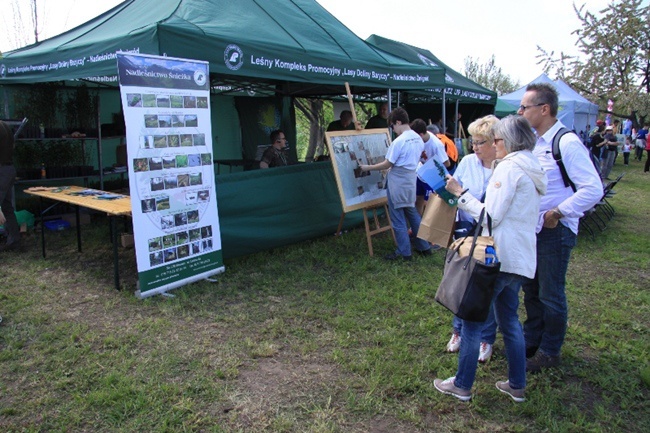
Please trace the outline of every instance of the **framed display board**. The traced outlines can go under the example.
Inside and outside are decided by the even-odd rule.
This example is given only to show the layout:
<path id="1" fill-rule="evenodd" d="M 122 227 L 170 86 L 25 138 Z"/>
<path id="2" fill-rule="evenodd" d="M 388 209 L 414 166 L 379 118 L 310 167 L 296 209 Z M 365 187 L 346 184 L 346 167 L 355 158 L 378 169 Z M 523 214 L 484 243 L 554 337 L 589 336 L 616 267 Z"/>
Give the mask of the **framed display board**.
<path id="1" fill-rule="evenodd" d="M 391 143 L 389 132 L 387 129 L 375 129 L 326 132 L 326 139 L 333 166 L 338 189 L 344 213 L 364 208 L 381 205 L 387 202 L 386 192 L 384 188 L 386 173 L 382 171 L 361 172 L 359 166 L 376 164 L 384 161 L 387 150 Z"/>

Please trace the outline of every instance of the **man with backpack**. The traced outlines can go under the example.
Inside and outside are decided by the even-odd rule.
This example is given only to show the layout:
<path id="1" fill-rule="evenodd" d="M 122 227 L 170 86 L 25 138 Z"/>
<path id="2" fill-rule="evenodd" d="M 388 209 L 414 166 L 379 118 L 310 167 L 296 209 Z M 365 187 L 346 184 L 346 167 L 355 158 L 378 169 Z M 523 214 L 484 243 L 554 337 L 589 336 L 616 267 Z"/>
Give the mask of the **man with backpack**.
<path id="1" fill-rule="evenodd" d="M 559 160 L 554 157 L 552 147 L 555 135 L 565 126 L 557 119 L 558 105 L 558 94 L 554 87 L 546 83 L 536 83 L 528 85 L 517 113 L 527 119 L 536 132 L 538 138 L 534 151 L 548 177 L 547 193 L 541 199 L 537 233 L 537 269 L 535 277 L 523 284 L 524 300 L 527 316 L 524 326 L 527 355 L 527 371 L 536 372 L 544 368 L 559 366 L 561 361 L 560 354 L 567 328 L 568 309 L 565 292 L 566 274 L 571 252 L 576 243 L 579 219 L 601 199 L 603 194 L 602 183 L 586 149 L 577 135 L 571 132 L 563 134 L 559 140 Z"/>

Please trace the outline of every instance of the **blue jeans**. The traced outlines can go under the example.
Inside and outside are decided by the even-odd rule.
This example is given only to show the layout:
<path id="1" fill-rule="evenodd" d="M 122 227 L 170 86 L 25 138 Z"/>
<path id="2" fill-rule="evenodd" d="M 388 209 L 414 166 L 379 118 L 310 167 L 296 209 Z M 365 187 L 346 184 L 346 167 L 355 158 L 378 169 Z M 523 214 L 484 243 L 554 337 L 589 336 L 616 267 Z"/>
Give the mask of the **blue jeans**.
<path id="1" fill-rule="evenodd" d="M 417 250 L 422 251 L 429 250 L 431 246 L 428 242 L 416 237 L 421 222 L 421 218 L 414 205 L 397 209 L 396 210 L 390 196 L 390 192 L 387 188 L 388 205 L 389 213 L 397 244 L 396 253 L 402 256 L 411 256 L 411 245 L 408 232 L 407 221 L 410 225 L 414 238 L 414 245 Z"/>
<path id="2" fill-rule="evenodd" d="M 524 333 L 527 347 L 536 347 L 545 354 L 549 356 L 559 356 L 565 337 L 567 326 L 568 310 L 565 291 L 566 275 L 571 252 L 576 243 L 577 236 L 567 227 L 560 223 L 554 229 L 543 228 L 537 236 L 537 271 L 534 279 L 529 279 L 523 284 L 524 302 L 527 318 L 524 324 Z"/>
<path id="3" fill-rule="evenodd" d="M 519 275 L 501 272 L 496 280 L 493 304 L 497 322 L 503 336 L 508 364 L 508 378 L 510 385 L 513 389 L 526 388 L 526 371 L 525 342 L 522 327 L 518 317 L 519 291 L 525 278 Z M 460 351 L 455 382 L 455 386 L 466 390 L 470 390 L 475 379 L 480 345 L 481 332 L 486 323 L 463 321 L 462 322 Z"/>
<path id="4" fill-rule="evenodd" d="M 485 322 L 480 334 L 480 342 L 484 342 L 493 345 L 496 339 L 497 325 L 496 319 L 494 311 L 494 305 L 492 304 L 489 311 L 487 320 Z M 462 330 L 462 319 L 461 319 L 454 315 L 452 320 L 453 332 L 460 335 Z"/>
<path id="5" fill-rule="evenodd" d="M 12 203 L 13 199 L 13 186 L 16 176 L 16 169 L 11 165 L 0 166 L 0 207 L 6 219 L 4 227 L 7 238 L 6 244 L 10 245 L 20 240 L 20 229 L 15 215 L 14 208 Z"/>

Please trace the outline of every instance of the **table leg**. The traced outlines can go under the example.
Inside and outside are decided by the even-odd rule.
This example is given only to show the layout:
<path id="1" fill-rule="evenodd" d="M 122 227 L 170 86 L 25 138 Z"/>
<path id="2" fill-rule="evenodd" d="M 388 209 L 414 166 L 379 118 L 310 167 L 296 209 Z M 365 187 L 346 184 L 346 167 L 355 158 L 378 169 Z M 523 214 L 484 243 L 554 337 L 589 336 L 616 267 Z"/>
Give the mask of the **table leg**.
<path id="1" fill-rule="evenodd" d="M 111 235 L 112 239 L 113 248 L 114 270 L 114 278 L 115 286 L 116 290 L 120 290 L 119 279 L 118 249 L 117 230 L 115 218 L 114 216 L 110 216 Z"/>
<path id="2" fill-rule="evenodd" d="M 41 219 L 41 231 L 42 251 L 42 255 L 44 259 L 46 257 L 45 240 L 45 233 L 44 218 L 43 203 L 43 199 L 41 196 L 39 199 L 39 211 Z"/>
<path id="3" fill-rule="evenodd" d="M 76 220 L 77 241 L 78 247 L 78 252 L 82 251 L 81 243 L 80 224 L 80 211 L 79 206 L 75 206 Z"/>

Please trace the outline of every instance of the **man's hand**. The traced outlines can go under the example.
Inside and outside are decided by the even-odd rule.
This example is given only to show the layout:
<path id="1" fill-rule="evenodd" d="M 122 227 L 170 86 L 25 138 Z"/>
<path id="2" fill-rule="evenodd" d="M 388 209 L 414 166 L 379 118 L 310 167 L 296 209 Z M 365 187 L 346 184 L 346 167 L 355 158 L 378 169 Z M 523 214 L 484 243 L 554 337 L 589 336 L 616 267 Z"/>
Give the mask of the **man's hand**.
<path id="1" fill-rule="evenodd" d="M 548 211 L 544 214 L 544 220 L 543 227 L 548 228 L 553 228 L 557 227 L 559 221 L 562 217 L 562 215 L 557 208 L 555 208 Z"/>
<path id="2" fill-rule="evenodd" d="M 2 211 L 0 209 L 0 225 L 4 225 L 6 221 L 6 219 Z"/>

